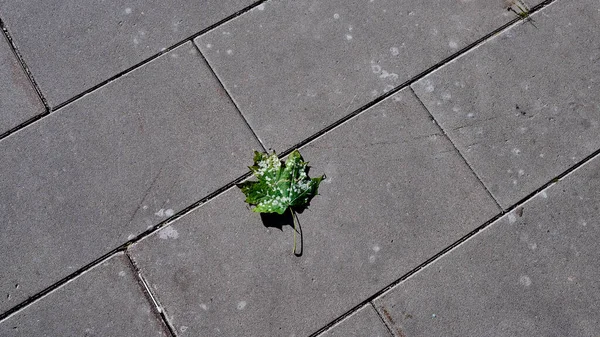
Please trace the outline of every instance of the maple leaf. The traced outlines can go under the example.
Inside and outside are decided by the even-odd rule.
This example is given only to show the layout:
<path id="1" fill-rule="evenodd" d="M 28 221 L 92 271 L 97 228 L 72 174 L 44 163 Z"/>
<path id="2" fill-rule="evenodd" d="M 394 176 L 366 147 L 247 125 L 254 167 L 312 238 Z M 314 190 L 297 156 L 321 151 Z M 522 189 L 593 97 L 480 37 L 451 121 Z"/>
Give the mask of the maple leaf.
<path id="1" fill-rule="evenodd" d="M 254 206 L 253 211 L 260 213 L 272 213 L 283 214 L 289 207 L 294 221 L 294 252 L 296 251 L 295 246 L 296 223 L 297 219 L 294 209 L 307 206 L 316 194 L 320 183 L 325 177 L 324 175 L 313 179 L 308 176 L 308 162 L 304 161 L 298 150 L 294 150 L 283 164 L 274 152 L 270 154 L 254 151 L 254 165 L 249 167 L 258 181 L 247 181 L 237 185 L 245 195 L 247 203 Z"/>

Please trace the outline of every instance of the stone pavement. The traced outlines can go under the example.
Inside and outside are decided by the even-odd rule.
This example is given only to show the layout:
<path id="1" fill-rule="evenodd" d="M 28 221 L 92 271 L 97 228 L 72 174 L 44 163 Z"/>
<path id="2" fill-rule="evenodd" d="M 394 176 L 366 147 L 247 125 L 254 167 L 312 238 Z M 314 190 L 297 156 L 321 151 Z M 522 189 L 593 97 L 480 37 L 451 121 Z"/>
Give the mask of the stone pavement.
<path id="1" fill-rule="evenodd" d="M 529 0 L 530 17 L 524 21 L 505 8 L 506 1 L 334 0 L 330 1 L 244 0 L 95 2 L 91 1 L 0 1 L 0 166 L 0 336 L 600 336 L 600 131 L 600 2 L 596 0 Z M 299 215 L 302 232 L 302 256 L 293 256 L 291 216 L 265 217 L 250 211 L 235 184 L 247 179 L 253 151 L 275 150 L 283 156 L 298 147 L 316 175 L 327 175 L 309 209 Z"/>

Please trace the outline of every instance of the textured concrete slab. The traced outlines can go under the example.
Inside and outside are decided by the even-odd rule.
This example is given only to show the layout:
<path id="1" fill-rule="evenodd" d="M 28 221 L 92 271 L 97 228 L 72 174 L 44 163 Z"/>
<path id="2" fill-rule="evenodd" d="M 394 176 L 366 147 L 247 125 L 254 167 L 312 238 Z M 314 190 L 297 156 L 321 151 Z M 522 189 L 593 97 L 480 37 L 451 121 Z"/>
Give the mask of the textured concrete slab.
<path id="1" fill-rule="evenodd" d="M 491 40 L 475 50 L 415 84 L 414 90 L 503 207 L 513 204 L 596 150 L 600 148 L 600 38 L 600 13 L 597 0 L 558 1 L 534 16 L 535 26 L 528 23 L 520 24 Z"/>
<path id="2" fill-rule="evenodd" d="M 0 0 L 0 12 L 26 62 L 51 105 L 55 106 L 129 68 L 160 51 L 177 43 L 233 14 L 254 2 L 253 0 L 205 0 L 200 2 L 182 0 L 168 1 L 100 1 L 82 0 L 53 2 L 30 0 L 17 1 Z"/>
<path id="3" fill-rule="evenodd" d="M 193 203 L 246 172 L 246 155 L 261 147 L 194 47 L 188 43 L 139 69 L 1 141 L 0 146 L 0 233 L 0 293 L 11 293 L 10 298 L 0 296 L 0 310 L 4 311 L 89 263 L 140 233 Z M 13 289 L 18 282 L 20 289 Z"/>
<path id="4" fill-rule="evenodd" d="M 0 335 L 5 337 L 16 336 L 167 336 L 165 329 L 159 320 L 159 316 L 154 313 L 137 280 L 126 257 L 122 254 L 118 254 L 84 274 L 10 317 L 0 323 Z"/>
<path id="5" fill-rule="evenodd" d="M 503 8 L 502 1 L 441 1 L 434 6 L 417 0 L 404 1 L 382 0 L 293 1 L 285 0 L 268 2 L 246 14 L 198 38 L 196 42 L 264 144 L 279 151 L 283 151 L 387 91 L 399 85 L 512 19 L 514 15 Z"/>
<path id="6" fill-rule="evenodd" d="M 44 112 L 44 107 L 32 85 L 10 47 L 4 36 L 0 36 L 0 134 L 1 134 L 15 127 L 29 119 Z"/>
<path id="7" fill-rule="evenodd" d="M 600 322 L 598 314 L 600 310 L 600 266 L 597 261 L 600 242 L 598 192 L 600 188 L 600 159 L 596 158 L 563 180 L 542 192 L 519 208 L 505 216 L 450 253 L 391 290 L 375 302 L 385 318 L 407 336 L 596 336 L 600 335 Z"/>
<path id="8" fill-rule="evenodd" d="M 303 235 L 303 256 L 295 257 L 292 253 L 292 232 L 287 225 L 280 232 L 276 227 L 291 223 L 291 217 L 262 220 L 245 206 L 243 193 L 236 189 L 227 192 L 131 248 L 133 255 L 173 323 L 183 336 L 211 335 L 224 336 L 305 336 L 316 331 L 441 250 L 497 213 L 499 209 L 457 153 L 410 91 L 403 91 L 301 150 L 312 166 L 314 175 L 326 173 L 329 178 L 321 184 L 320 195 L 314 199 L 310 208 L 299 216 Z"/>
<path id="9" fill-rule="evenodd" d="M 392 337 L 392 336 L 372 306 L 368 305 L 358 311 L 342 321 L 331 329 L 324 333 L 319 335 L 321 337 L 333 337 L 337 336 L 348 337 Z"/>

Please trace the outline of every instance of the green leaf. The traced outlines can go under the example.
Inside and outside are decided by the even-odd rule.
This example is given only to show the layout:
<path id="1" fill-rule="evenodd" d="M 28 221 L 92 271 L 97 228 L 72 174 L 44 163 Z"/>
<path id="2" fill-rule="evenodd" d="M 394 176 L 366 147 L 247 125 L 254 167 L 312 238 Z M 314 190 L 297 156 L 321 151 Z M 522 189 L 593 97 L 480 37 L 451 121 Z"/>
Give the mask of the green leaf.
<path id="1" fill-rule="evenodd" d="M 252 211 L 260 213 L 275 213 L 282 214 L 290 207 L 300 207 L 307 206 L 313 197 L 317 194 L 318 186 L 325 176 L 313 178 L 308 177 L 308 163 L 304 161 L 298 150 L 294 150 L 288 157 L 285 164 L 281 162 L 275 153 L 269 154 L 255 151 L 254 156 L 254 165 L 249 167 L 258 181 L 247 181 L 238 185 L 238 186 L 246 196 L 246 203 L 255 206 Z"/>

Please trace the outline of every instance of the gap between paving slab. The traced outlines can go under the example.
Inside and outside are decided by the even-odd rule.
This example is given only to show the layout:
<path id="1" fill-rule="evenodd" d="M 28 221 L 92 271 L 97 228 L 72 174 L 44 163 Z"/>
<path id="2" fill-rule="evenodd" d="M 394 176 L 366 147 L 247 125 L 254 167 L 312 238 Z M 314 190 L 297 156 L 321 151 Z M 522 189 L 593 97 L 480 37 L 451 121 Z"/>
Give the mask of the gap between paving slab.
<path id="1" fill-rule="evenodd" d="M 168 329 L 163 323 L 158 315 L 152 315 L 152 304 L 144 297 L 142 285 L 138 281 L 133 268 L 122 251 L 111 255 L 71 280 L 62 287 L 51 292 L 43 300 L 16 312 L 0 321 L 0 334 L 8 336 L 40 336 L 50 334 L 59 336 L 72 335 L 76 330 L 81 336 L 90 332 L 114 336 L 123 334 L 132 335 L 141 333 L 145 335 L 156 334 L 163 336 L 168 333 Z M 120 315 L 118 310 L 125 307 L 130 310 Z M 98 297 L 97 292 L 105 294 Z M 124 315 L 126 322 L 122 320 Z"/>
<path id="2" fill-rule="evenodd" d="M 291 233 L 286 225 L 283 233 L 266 229 L 260 225 L 260 217 L 245 208 L 240 191 L 231 191 L 161 232 L 132 247 L 134 257 L 176 326 L 189 326 L 187 333 L 192 335 L 220 328 L 225 335 L 256 335 L 263 329 L 308 335 L 415 266 L 475 228 L 500 211 L 438 128 L 410 91 L 406 90 L 366 113 L 336 132 L 302 149 L 310 163 L 332 177 L 324 182 L 322 199 L 301 216 L 309 225 L 302 229 L 306 250 L 301 259 L 287 253 L 291 240 L 271 240 L 264 232 L 271 233 L 275 239 Z M 246 327 L 243 333 L 238 323 L 230 325 L 221 310 L 240 317 Z M 254 309 L 243 313 L 236 310 L 235 304 L 242 300 Z M 316 307 L 308 309 L 322 291 L 328 294 Z M 259 320 L 261 312 L 274 314 L 269 322 Z M 276 291 L 287 283 L 294 291 Z M 372 177 L 362 174 L 356 179 L 356 172 L 372 172 Z M 290 322 L 286 317 L 293 312 L 297 320 Z M 368 200 L 360 212 L 361 199 Z M 200 310 L 202 301 L 210 309 Z M 427 238 L 425 242 L 413 238 Z M 198 309 L 201 316 L 193 314 Z"/>
<path id="3" fill-rule="evenodd" d="M 294 150 L 308 144 L 313 141 L 343 124 L 355 117 L 364 111 L 372 107 L 407 87 L 408 87 L 434 72 L 482 45 L 491 38 L 516 25 L 525 23 L 522 19 L 516 18 L 505 24 L 472 43 L 461 49 L 454 54 L 446 58 L 396 87 L 378 97 L 350 113 L 310 136 L 281 152 L 281 156 L 285 156 Z M 531 8 L 531 14 L 538 12 L 547 6 L 559 0 L 547 0 Z"/>
<path id="4" fill-rule="evenodd" d="M 2 240 L 6 258 L 0 261 L 10 279 L 24 280 L 20 291 L 0 300 L 1 310 L 8 310 L 110 250 L 217 190 L 236 177 L 247 173 L 242 155 L 260 148 L 236 111 L 192 45 L 188 43 L 176 50 L 178 58 L 164 57 L 93 95 L 52 115 L 47 119 L 2 141 L 0 148 L 6 159 L 2 166 L 3 178 L 0 183 L 4 200 L 0 205 L 5 223 Z M 9 290 L 9 278 L 3 278 L 1 288 Z M 11 239 L 23 234 L 19 243 Z M 26 260 L 31 268 L 21 269 Z M 28 276 L 37 272 L 35 279 Z"/>
<path id="5" fill-rule="evenodd" d="M 412 87 L 409 87 L 411 91 L 415 96 L 423 108 L 428 112 L 431 117 L 436 123 L 443 133 L 449 140 L 452 144 L 454 148 L 463 160 L 464 162 L 469 168 L 477 178 L 481 185 L 495 202 L 500 209 L 502 209 L 502 207 L 498 201 L 488 188 L 482 181 L 480 177 L 470 164 L 464 157 L 457 147 L 456 145 L 448 135 L 445 129 L 440 126 L 437 122 L 435 118 L 431 113 L 431 112 L 426 106 L 418 95 L 414 91 Z"/>
<path id="6" fill-rule="evenodd" d="M 22 124 L 26 121 L 34 119 L 46 113 L 47 109 L 36 91 L 35 85 L 23 64 L 19 56 L 14 50 L 10 36 L 3 30 L 0 35 L 0 135 L 6 133 Z M 3 29 L 1 20 L 0 18 L 0 29 Z"/>
<path id="7" fill-rule="evenodd" d="M 38 85 L 33 77 L 32 73 L 26 65 L 24 61 L 22 56 L 16 47 L 13 40 L 4 23 L 1 17 L 0 19 L 0 28 L 2 31 L 11 48 L 13 53 L 17 59 L 32 85 L 44 107 L 47 114 L 50 110 L 50 108 L 47 101 Z M 0 139 L 3 137 L 0 135 Z"/>
<path id="8" fill-rule="evenodd" d="M 545 184 L 541 187 L 510 207 L 504 210 L 483 224 L 441 251 L 407 273 L 394 282 L 390 284 L 351 309 L 311 335 L 309 337 L 317 337 L 322 333 L 328 330 L 351 315 L 355 312 L 370 304 L 375 300 L 383 295 L 388 291 L 439 259 L 448 254 L 463 243 L 472 238 L 476 235 L 507 214 L 510 213 L 536 196 L 574 172 L 582 166 L 595 159 L 600 160 L 600 149 L 555 178 Z"/>
<path id="9" fill-rule="evenodd" d="M 54 107 L 50 106 L 22 57 L 19 51 L 12 41 L 11 36 L 5 27 L 3 21 L 0 27 L 5 33 L 8 40 L 9 40 L 14 53 L 18 56 L 18 58 L 33 84 L 40 98 L 43 102 L 46 110 L 43 114 L 34 117 L 7 131 L 0 134 L 0 141 L 12 134 L 38 121 L 43 118 L 93 92 L 129 73 L 141 67 L 163 55 L 179 47 L 187 42 L 193 41 L 193 39 L 227 22 L 228 22 L 262 4 L 269 0 L 259 0 L 254 3 L 196 33 L 147 58 L 144 60 L 89 88 L 65 101 L 58 104 Z"/>
<path id="10" fill-rule="evenodd" d="M 85 90 L 94 86 L 161 51 L 163 47 L 168 47 L 239 15 L 249 8 L 257 5 L 256 0 L 212 0 L 204 1 L 200 4 L 183 0 L 177 0 L 167 6 L 159 1 L 141 1 L 115 2 L 99 4 L 94 2 L 80 3 L 76 2 L 55 4 L 40 3 L 33 0 L 26 0 L 18 2 L 4 1 L 0 3 L 5 24 L 13 37 L 16 45 L 34 74 L 48 101 L 50 106 L 54 108 Z M 63 22 L 53 19 L 57 17 L 68 19 Z"/>
<path id="11" fill-rule="evenodd" d="M 597 307 L 598 265 L 594 263 L 598 236 L 597 189 L 599 185 L 600 158 L 596 157 L 560 181 L 528 200 L 448 255 L 432 264 L 395 288 L 391 289 L 376 300 L 378 310 L 384 314 L 389 324 L 406 331 L 408 335 L 499 336 L 561 335 L 566 336 L 597 336 L 600 326 L 593 307 Z"/>
<path id="12" fill-rule="evenodd" d="M 411 86 L 503 208 L 510 205 L 600 147 L 600 139 L 597 135 L 599 122 L 597 93 L 599 88 L 597 81 L 600 65 L 597 61 L 600 46 L 595 38 L 599 32 L 597 22 L 599 18 L 595 1 L 559 1 L 532 15 L 533 22 L 511 28 L 482 45 L 476 52 L 465 54 L 462 58 L 431 74 Z"/>
<path id="13" fill-rule="evenodd" d="M 377 97 L 382 89 L 386 92 L 435 65 L 517 17 L 504 9 L 499 1 L 445 3 L 436 9 L 414 0 L 399 3 L 390 0 L 366 1 L 331 1 L 306 3 L 283 0 L 270 2 L 262 11 L 253 11 L 194 40 L 223 81 L 256 132 L 266 145 L 280 151 L 290 147 Z M 280 126 L 295 125 L 283 134 L 278 131 Z"/>
<path id="14" fill-rule="evenodd" d="M 356 111 L 350 116 L 323 130 L 318 134 L 316 134 L 295 146 L 294 148 L 308 143 L 326 133 L 357 115 L 361 112 L 374 105 L 415 81 L 423 77 L 428 73 L 442 66 L 453 59 L 460 56 L 460 53 L 463 53 L 475 47 L 486 39 L 484 38 L 464 49 L 454 56 L 433 68 L 421 74 L 409 82 L 406 83 Z M 143 238 L 151 233 L 173 221 L 177 218 L 185 214 L 214 197 L 233 186 L 234 182 L 222 189 L 212 194 L 208 197 L 192 205 L 185 210 L 177 214 L 163 223 L 158 225 L 153 229 L 143 233 L 135 239 L 130 241 L 131 243 Z M 67 277 L 64 281 L 59 282 L 57 287 L 49 288 L 50 290 L 41 293 L 38 298 L 61 285 L 67 282 L 71 277 Z M 81 269 L 79 274 L 101 262 L 98 260 Z M 110 82 L 126 73 L 125 72 L 109 80 L 102 84 L 103 85 Z M 99 88 L 101 85 L 73 99 L 74 100 L 82 96 Z M 515 21 L 504 26 L 501 30 L 519 21 L 515 19 Z M 244 179 L 248 174 L 237 179 L 236 182 Z M 132 70 L 143 64 L 139 64 L 128 71 Z M 293 149 L 288 149 L 283 155 L 288 153 Z M 548 4 L 553 1 L 547 1 L 543 4 Z M 34 297 L 29 303 L 34 301 L 36 298 Z M 487 38 L 488 38 L 494 34 L 491 34 L 485 38 Z M 78 275 L 77 272 L 71 275 Z M 163 54 L 159 53 L 156 57 Z M 0 316 L 0 320 L 4 317 Z M 145 62 L 150 61 L 150 59 L 145 61 Z M 68 101 L 65 105 L 69 103 Z"/>
<path id="15" fill-rule="evenodd" d="M 177 336 L 176 331 L 173 326 L 165 315 L 164 310 L 162 306 L 152 292 L 150 287 L 135 262 L 132 258 L 126 248 L 123 253 L 126 257 L 131 268 L 134 273 L 135 274 L 139 284 L 143 291 L 145 296 L 148 301 L 152 306 L 156 315 L 162 322 L 166 328 L 173 337 Z"/>
<path id="16" fill-rule="evenodd" d="M 4 133 L 0 134 L 0 141 L 10 135 L 36 122 L 57 110 L 66 106 L 112 82 L 176 48 L 228 22 L 267 2 L 268 0 L 260 0 L 249 6 L 213 25 L 177 43 L 106 80 L 63 102 L 54 107 L 48 107 L 48 111 L 44 114 L 31 119 Z M 448 63 L 480 45 L 490 38 L 517 23 L 522 22 L 520 18 L 515 18 L 458 51 L 454 54 L 450 56 L 398 86 L 361 107 L 320 131 L 282 152 L 284 155 L 316 138 L 323 133 L 329 131 L 335 127 L 377 103 L 419 80 Z M 530 12 L 533 14 L 546 6 L 558 0 L 544 0 L 544 1 L 532 7 Z M 222 82 L 220 78 L 218 82 Z"/>
<path id="17" fill-rule="evenodd" d="M 215 79 L 216 79 L 223 90 L 227 95 L 230 101 L 235 107 L 238 112 L 248 128 L 253 135 L 256 140 L 262 147 L 263 151 L 267 151 L 267 149 L 262 141 L 251 127 L 248 122 L 246 118 L 241 112 L 237 104 L 233 99 L 230 94 L 226 89 L 221 80 L 217 75 L 214 70 L 208 62 L 205 57 L 195 43 L 192 43 L 193 47 L 194 47 L 198 54 L 203 60 L 205 64 L 211 72 Z"/>

